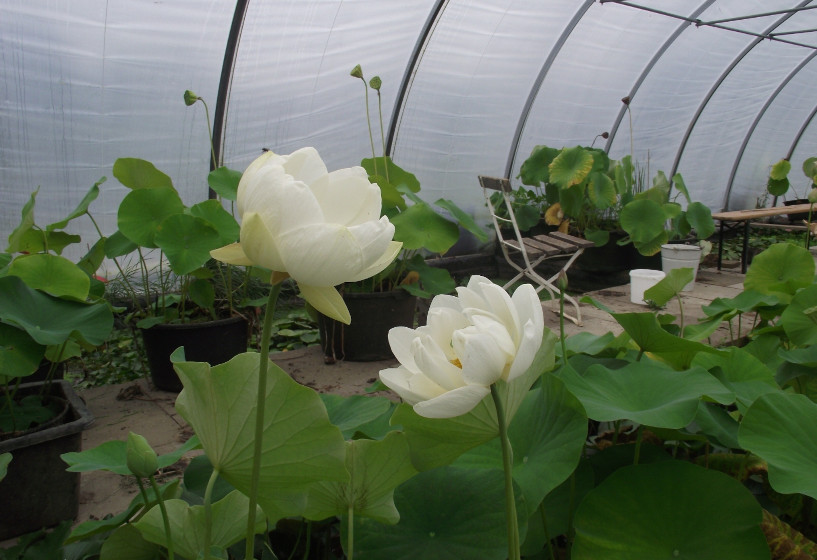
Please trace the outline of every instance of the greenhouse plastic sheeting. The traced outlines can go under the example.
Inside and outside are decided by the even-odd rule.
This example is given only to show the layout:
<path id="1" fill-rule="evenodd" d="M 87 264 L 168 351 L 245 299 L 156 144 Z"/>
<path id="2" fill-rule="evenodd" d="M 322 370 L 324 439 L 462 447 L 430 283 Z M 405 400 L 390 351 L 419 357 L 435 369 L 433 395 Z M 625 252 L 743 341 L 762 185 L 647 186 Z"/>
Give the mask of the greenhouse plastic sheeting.
<path id="1" fill-rule="evenodd" d="M 752 208 L 763 194 L 770 164 L 789 156 L 795 166 L 817 152 L 814 132 L 817 35 L 817 12 L 808 0 L 642 0 L 637 2 L 560 0 L 322 0 L 249 0 L 240 30 L 225 111 L 221 151 L 225 165 L 241 170 L 266 147 L 284 154 L 306 145 L 316 146 L 330 169 L 355 165 L 371 154 L 362 82 L 348 74 L 359 63 L 367 79 L 380 75 L 385 138 L 381 140 L 375 91 L 369 97 L 376 152 L 384 144 L 397 163 L 419 176 L 423 199 L 449 198 L 483 221 L 486 216 L 476 178 L 480 174 L 515 177 L 534 145 L 564 146 L 596 144 L 616 159 L 631 153 L 650 172 L 681 173 L 692 195 L 714 210 Z M 204 106 L 185 107 L 182 93 L 189 88 L 205 99 L 214 113 L 236 2 L 173 0 L 68 1 L 4 0 L 0 5 L 0 233 L 5 238 L 19 222 L 22 207 L 37 186 L 36 220 L 41 226 L 64 217 L 101 176 L 109 177 L 92 211 L 104 235 L 116 230 L 116 208 L 127 190 L 112 177 L 112 164 L 118 156 L 147 158 L 172 177 L 187 204 L 207 197 L 209 146 Z M 803 196 L 810 185 L 803 175 L 793 172 L 795 192 Z M 88 245 L 97 238 L 91 222 L 77 224 Z M 621 100 L 630 96 L 630 114 Z"/>

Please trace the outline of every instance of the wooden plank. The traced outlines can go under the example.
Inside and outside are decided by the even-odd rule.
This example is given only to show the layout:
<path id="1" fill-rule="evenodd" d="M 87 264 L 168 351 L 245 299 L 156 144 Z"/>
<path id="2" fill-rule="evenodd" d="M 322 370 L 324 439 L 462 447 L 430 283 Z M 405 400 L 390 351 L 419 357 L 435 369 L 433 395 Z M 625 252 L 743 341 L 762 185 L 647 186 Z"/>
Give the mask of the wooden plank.
<path id="1" fill-rule="evenodd" d="M 742 210 L 713 213 L 711 217 L 715 220 L 728 221 L 746 221 L 760 218 L 787 214 L 808 212 L 811 204 L 799 204 L 795 205 L 778 207 Z"/>
<path id="2" fill-rule="evenodd" d="M 536 251 L 540 254 L 545 254 L 549 256 L 554 256 L 560 254 L 562 251 L 558 248 L 545 243 L 543 243 L 536 238 L 523 238 L 523 241 L 527 247 L 529 247 Z"/>
<path id="3" fill-rule="evenodd" d="M 533 237 L 536 241 L 548 246 L 554 247 L 558 252 L 563 254 L 576 252 L 579 248 L 568 242 L 559 239 L 550 235 L 538 235 Z"/>
<path id="4" fill-rule="evenodd" d="M 486 189 L 508 192 L 512 191 L 511 185 L 509 180 L 505 178 L 500 178 L 483 176 L 479 176 L 479 181 L 482 187 Z"/>
<path id="5" fill-rule="evenodd" d="M 595 246 L 594 242 L 581 238 L 577 237 L 567 234 L 556 231 L 550 233 L 549 236 L 565 241 L 574 245 L 578 247 L 589 248 Z"/>

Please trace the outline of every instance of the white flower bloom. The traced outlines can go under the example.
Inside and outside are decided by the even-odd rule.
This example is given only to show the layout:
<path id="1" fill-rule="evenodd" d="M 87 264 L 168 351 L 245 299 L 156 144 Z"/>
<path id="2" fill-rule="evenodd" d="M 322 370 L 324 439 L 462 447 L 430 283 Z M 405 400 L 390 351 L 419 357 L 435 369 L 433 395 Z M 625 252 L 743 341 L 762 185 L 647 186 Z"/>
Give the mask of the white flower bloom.
<path id="1" fill-rule="evenodd" d="M 334 286 L 365 279 L 385 269 L 401 249 L 401 244 L 393 241 L 394 227 L 386 217 L 380 217 L 381 205 L 380 188 L 369 181 L 364 168 L 355 167 L 328 172 L 315 148 L 303 148 L 287 156 L 267 152 L 252 162 L 242 176 L 237 193 L 237 206 L 241 222 L 240 242 L 212 251 L 212 257 L 230 264 L 265 267 L 280 276 L 288 275 L 296 281 L 304 298 L 320 312 L 345 323 L 351 322 L 349 312 Z"/>
<path id="2" fill-rule="evenodd" d="M 380 371 L 380 378 L 421 416 L 432 418 L 450 418 L 470 412 L 490 391 L 490 386 L 499 380 L 510 381 L 523 374 L 532 363 L 542 342 L 544 327 L 542 307 L 534 288 L 527 284 L 518 288 L 511 298 L 503 288 L 480 276 L 473 276 L 466 287 L 457 288 L 458 296 L 438 296 L 433 299 L 428 314 L 427 324 L 416 329 L 397 327 L 389 332 L 390 346 L 401 366 Z"/>

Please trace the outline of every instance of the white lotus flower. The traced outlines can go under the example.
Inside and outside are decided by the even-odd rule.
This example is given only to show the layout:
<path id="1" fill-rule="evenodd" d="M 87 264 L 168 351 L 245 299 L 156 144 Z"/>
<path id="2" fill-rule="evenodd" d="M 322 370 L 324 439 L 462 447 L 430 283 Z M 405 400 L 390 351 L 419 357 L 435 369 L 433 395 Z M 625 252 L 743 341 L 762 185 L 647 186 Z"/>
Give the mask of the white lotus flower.
<path id="1" fill-rule="evenodd" d="M 510 381 L 523 374 L 531 364 L 542 342 L 544 327 L 542 307 L 534 288 L 527 284 L 520 286 L 511 298 L 503 288 L 480 276 L 473 276 L 466 287 L 457 288 L 458 296 L 435 296 L 429 308 L 427 324 L 416 329 L 404 327 L 393 328 L 389 333 L 390 346 L 401 366 L 380 371 L 380 378 L 420 415 L 429 418 L 450 418 L 470 412 L 490 391 L 490 386 L 499 380 Z"/>
<path id="2" fill-rule="evenodd" d="M 393 241 L 394 227 L 386 217 L 380 217 L 381 199 L 379 187 L 369 182 L 366 172 L 360 167 L 342 169 L 329 173 L 315 148 L 303 148 L 287 156 L 267 152 L 252 162 L 242 176 L 237 193 L 237 208 L 241 219 L 240 242 L 212 251 L 213 258 L 230 264 L 263 267 L 273 271 L 273 282 L 290 276 L 297 282 L 303 297 L 321 313 L 348 324 L 351 319 L 343 299 L 334 287 L 342 283 L 363 280 L 385 269 L 398 254 L 402 244 Z"/>

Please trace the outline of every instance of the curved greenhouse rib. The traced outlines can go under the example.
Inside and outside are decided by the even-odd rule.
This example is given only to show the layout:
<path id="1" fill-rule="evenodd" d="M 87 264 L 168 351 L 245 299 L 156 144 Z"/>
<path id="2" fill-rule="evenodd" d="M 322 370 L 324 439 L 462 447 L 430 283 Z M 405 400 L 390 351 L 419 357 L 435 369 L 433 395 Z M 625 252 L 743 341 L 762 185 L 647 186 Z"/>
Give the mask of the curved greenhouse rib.
<path id="1" fill-rule="evenodd" d="M 398 122 L 401 118 L 407 94 L 417 70 L 418 65 L 426 48 L 429 39 L 441 16 L 448 4 L 449 0 L 437 0 L 426 21 L 416 42 L 399 87 L 388 129 L 385 151 L 385 155 L 390 155 L 397 135 Z"/>
<path id="2" fill-rule="evenodd" d="M 634 83 L 627 95 L 632 100 L 649 74 L 660 59 L 672 44 L 680 37 L 683 32 L 689 25 L 689 21 L 683 20 L 676 29 L 656 52 Z M 609 136 L 605 144 L 605 152 L 609 152 L 622 120 L 626 112 L 626 106 L 623 104 L 613 124 L 609 130 Z M 713 4 L 715 0 L 706 0 L 690 15 L 690 19 L 695 19 Z"/>
<path id="3" fill-rule="evenodd" d="M 503 177 L 511 177 L 522 133 L 526 124 L 533 104 L 544 80 L 565 43 L 590 7 L 594 4 L 594 0 L 585 0 L 564 29 L 548 55 L 534 82 L 521 112 L 512 140 Z"/>
<path id="4" fill-rule="evenodd" d="M 224 132 L 226 124 L 228 99 L 232 83 L 235 62 L 237 57 L 238 46 L 245 18 L 250 0 L 237 0 L 225 50 L 214 113 L 213 132 L 213 147 L 214 157 L 209 159 L 211 172 L 215 167 L 214 163 L 220 166 L 222 163 L 224 143 Z M 215 193 L 210 188 L 210 198 L 215 198 Z"/>
<path id="5" fill-rule="evenodd" d="M 786 76 L 772 93 L 761 108 L 753 121 L 749 127 L 740 146 L 732 167 L 727 183 L 722 205 L 723 210 L 727 209 L 737 170 L 745 153 L 746 148 L 757 126 L 769 108 L 778 96 L 792 79 L 817 56 L 817 51 L 814 51 L 802 61 Z M 791 158 L 792 148 L 786 157 Z"/>
<path id="6" fill-rule="evenodd" d="M 787 153 L 786 158 L 791 160 L 793 153 L 806 130 L 810 125 L 814 119 L 817 114 L 817 105 L 815 105 L 810 114 L 808 118 L 804 120 L 803 124 L 796 135 Z"/>
<path id="7" fill-rule="evenodd" d="M 763 41 L 766 36 L 793 16 L 795 12 L 786 12 L 786 14 L 768 27 L 762 34 L 756 34 L 757 38 L 750 42 L 733 60 L 721 74 L 706 94 L 693 116 L 683 136 L 674 160 L 669 176 L 672 177 L 676 174 L 687 143 L 701 115 L 714 95 L 725 80 L 739 63 L 758 45 Z M 798 7 L 803 7 L 811 3 L 811 0 L 803 0 Z"/>

